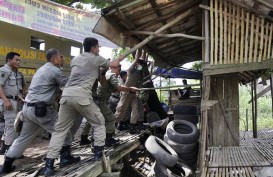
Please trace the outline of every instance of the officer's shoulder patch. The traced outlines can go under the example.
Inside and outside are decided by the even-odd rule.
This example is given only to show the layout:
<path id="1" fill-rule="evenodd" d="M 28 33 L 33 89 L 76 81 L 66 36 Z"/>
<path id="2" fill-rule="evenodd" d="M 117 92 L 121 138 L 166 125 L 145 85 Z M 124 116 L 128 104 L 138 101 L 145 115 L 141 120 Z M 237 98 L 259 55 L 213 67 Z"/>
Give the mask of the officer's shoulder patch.
<path id="1" fill-rule="evenodd" d="M 6 72 L 5 71 L 1 71 L 1 78 L 5 78 L 6 74 Z"/>

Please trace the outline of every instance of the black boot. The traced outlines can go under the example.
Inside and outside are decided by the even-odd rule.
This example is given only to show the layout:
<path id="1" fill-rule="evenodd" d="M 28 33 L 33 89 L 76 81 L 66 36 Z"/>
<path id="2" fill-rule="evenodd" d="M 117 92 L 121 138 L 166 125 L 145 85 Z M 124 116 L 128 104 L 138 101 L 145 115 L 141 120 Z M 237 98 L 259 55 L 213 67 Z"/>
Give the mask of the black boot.
<path id="1" fill-rule="evenodd" d="M 143 124 L 143 121 L 139 121 L 138 123 L 137 121 L 137 129 L 141 131 L 142 130 L 146 130 L 147 128 L 148 127 Z"/>
<path id="2" fill-rule="evenodd" d="M 14 163 L 15 158 L 10 158 L 6 156 L 5 157 L 4 164 L 3 164 L 0 174 L 10 173 L 11 172 L 15 170 L 15 166 L 12 165 L 13 161 Z"/>
<path id="3" fill-rule="evenodd" d="M 88 135 L 81 135 L 80 145 L 82 146 L 83 145 L 90 145 L 91 144 L 91 140 L 88 139 Z"/>
<path id="4" fill-rule="evenodd" d="M 74 158 L 71 154 L 71 151 L 70 146 L 63 146 L 60 152 L 60 165 L 59 163 L 60 168 L 61 168 L 66 166 L 80 161 L 82 159 L 79 156 L 75 157 Z"/>
<path id="5" fill-rule="evenodd" d="M 127 130 L 131 129 L 130 128 L 126 122 L 120 121 L 118 124 L 117 129 L 121 131 Z"/>
<path id="6" fill-rule="evenodd" d="M 139 132 L 136 128 L 136 124 L 130 124 L 130 134 L 138 134 Z"/>
<path id="7" fill-rule="evenodd" d="M 94 146 L 94 160 L 96 161 L 102 158 L 103 150 L 104 150 L 104 146 Z"/>
<path id="8" fill-rule="evenodd" d="M 54 170 L 53 166 L 54 164 L 55 159 L 47 158 L 46 159 L 44 171 L 44 176 L 53 176 Z"/>
<path id="9" fill-rule="evenodd" d="M 1 148 L 0 151 L 0 155 L 4 155 L 7 150 L 9 149 L 10 145 L 7 145 L 3 143 Z"/>
<path id="10" fill-rule="evenodd" d="M 106 147 L 110 147 L 116 145 L 117 144 L 119 140 L 114 139 L 113 137 L 113 133 L 106 133 L 105 145 Z"/>

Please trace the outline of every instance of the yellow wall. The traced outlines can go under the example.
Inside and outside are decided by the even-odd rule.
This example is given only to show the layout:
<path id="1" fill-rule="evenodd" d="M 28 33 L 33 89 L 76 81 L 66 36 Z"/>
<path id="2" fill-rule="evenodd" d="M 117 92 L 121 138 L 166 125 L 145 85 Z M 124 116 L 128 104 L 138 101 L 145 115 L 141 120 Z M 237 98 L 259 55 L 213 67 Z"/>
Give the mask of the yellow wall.
<path id="1" fill-rule="evenodd" d="M 70 68 L 69 64 L 72 57 L 70 55 L 71 51 L 71 46 L 82 48 L 82 44 L 81 43 L 62 38 L 49 35 L 39 32 L 31 30 L 14 25 L 3 22 L 0 21 L 0 30 L 1 28 L 0 37 L 0 64 L 1 66 L 5 64 L 5 57 L 8 52 L 12 51 L 20 53 L 21 57 L 21 70 L 26 76 L 28 82 L 30 82 L 32 77 L 36 70 L 46 62 L 45 54 L 48 49 L 53 48 L 57 48 L 62 52 L 65 57 L 65 63 L 64 70 L 66 74 L 69 74 Z M 45 50 L 43 51 L 35 49 L 30 49 L 31 43 L 31 36 L 45 40 Z"/>

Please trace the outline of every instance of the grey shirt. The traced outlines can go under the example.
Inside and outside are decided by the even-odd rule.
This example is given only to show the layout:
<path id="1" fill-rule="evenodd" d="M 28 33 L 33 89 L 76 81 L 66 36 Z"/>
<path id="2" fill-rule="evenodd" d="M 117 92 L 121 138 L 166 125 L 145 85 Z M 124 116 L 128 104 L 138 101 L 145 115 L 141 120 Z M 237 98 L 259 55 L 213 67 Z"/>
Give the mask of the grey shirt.
<path id="1" fill-rule="evenodd" d="M 98 86 L 97 93 L 100 98 L 105 101 L 108 101 L 109 97 L 110 99 L 111 93 L 116 91 L 119 85 L 118 79 L 117 78 L 115 74 L 116 73 L 107 72 L 105 76 L 106 78 L 106 82 L 105 86 L 102 86 L 100 83 Z"/>
<path id="2" fill-rule="evenodd" d="M 142 72 L 143 68 L 141 71 L 137 70 L 135 66 L 133 65 L 135 64 L 132 64 L 129 69 L 127 73 L 128 74 L 127 77 L 125 84 L 125 86 L 132 87 L 134 87 L 141 88 L 143 83 L 143 79 L 142 74 L 143 76 L 143 70 Z"/>
<path id="3" fill-rule="evenodd" d="M 43 101 L 50 105 L 54 103 L 56 99 L 56 94 L 59 88 L 64 86 L 69 78 L 62 73 L 61 69 L 54 65 L 50 62 L 48 62 L 41 67 L 40 67 L 33 77 L 25 100 L 29 103 L 35 103 L 41 101 Z"/>
<path id="4" fill-rule="evenodd" d="M 23 73 L 22 73 L 18 71 L 13 71 L 8 64 L 5 64 L 4 66 L 0 68 L 0 84 L 2 87 L 5 95 L 8 96 L 16 96 L 22 93 L 22 90 L 24 86 L 26 83 Z"/>
<path id="5" fill-rule="evenodd" d="M 110 63 L 108 60 L 98 55 L 97 56 L 92 53 L 86 52 L 84 52 L 84 53 L 77 56 L 72 59 L 71 64 L 71 74 L 69 79 L 63 91 L 62 97 L 63 96 L 76 96 L 83 97 L 92 98 L 92 87 L 95 81 L 98 77 L 99 66 L 100 67 L 109 67 Z"/>

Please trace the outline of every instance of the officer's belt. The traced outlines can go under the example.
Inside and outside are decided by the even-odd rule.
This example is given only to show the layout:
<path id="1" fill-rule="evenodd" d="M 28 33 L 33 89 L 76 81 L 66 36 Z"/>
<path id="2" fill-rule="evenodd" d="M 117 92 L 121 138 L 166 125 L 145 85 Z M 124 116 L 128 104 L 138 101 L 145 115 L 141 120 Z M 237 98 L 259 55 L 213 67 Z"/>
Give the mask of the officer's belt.
<path id="1" fill-rule="evenodd" d="M 96 100 L 100 101 L 104 101 L 104 99 L 100 97 L 96 96 L 93 96 L 93 99 Z"/>
<path id="2" fill-rule="evenodd" d="M 110 95 L 114 98 L 120 99 L 120 97 L 115 95 Z"/>
<path id="3" fill-rule="evenodd" d="M 18 100 L 20 98 L 17 96 L 6 96 L 7 100 L 8 99 Z"/>
<path id="4" fill-rule="evenodd" d="M 25 103 L 26 106 L 31 107 L 33 107 L 37 104 L 35 103 Z M 47 106 L 53 106 L 48 104 L 47 104 Z"/>

